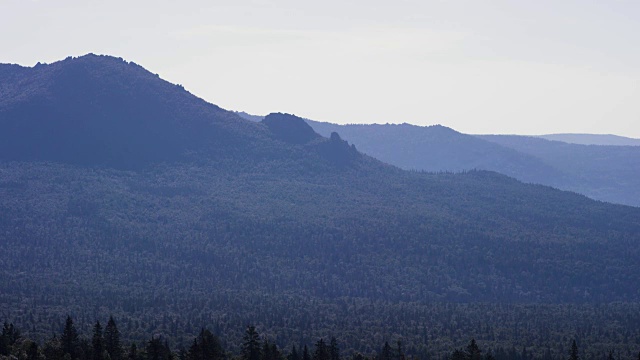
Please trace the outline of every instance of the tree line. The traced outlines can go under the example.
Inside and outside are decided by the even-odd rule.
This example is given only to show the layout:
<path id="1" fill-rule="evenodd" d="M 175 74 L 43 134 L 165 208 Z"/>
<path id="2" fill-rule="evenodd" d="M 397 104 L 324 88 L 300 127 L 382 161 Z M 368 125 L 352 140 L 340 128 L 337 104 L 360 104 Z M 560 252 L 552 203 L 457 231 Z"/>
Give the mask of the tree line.
<path id="1" fill-rule="evenodd" d="M 399 338 L 393 346 L 386 340 L 378 352 L 371 354 L 363 354 L 355 352 L 346 356 L 342 355 L 336 337 L 331 336 L 328 342 L 321 338 L 310 348 L 306 343 L 299 346 L 294 345 L 288 350 L 284 350 L 265 336 L 261 336 L 254 325 L 247 326 L 239 347 L 240 351 L 235 353 L 224 348 L 219 336 L 213 334 L 209 329 L 203 328 L 188 346 L 171 347 L 167 339 L 153 335 L 146 341 L 140 343 L 132 342 L 128 345 L 123 344 L 116 322 L 111 315 L 104 329 L 100 321 L 96 321 L 90 338 L 82 337 L 77 330 L 71 317 L 67 316 L 61 335 L 54 333 L 43 345 L 24 336 L 22 332 L 11 323 L 4 323 L 0 339 L 0 360 L 15 360 L 415 360 L 420 358 L 405 352 L 402 342 Z M 499 348 L 484 352 L 473 338 L 466 347 L 454 349 L 451 353 L 441 357 L 440 360 L 551 360 L 555 358 L 549 352 L 540 358 L 527 353 L 526 347 L 519 353 Z M 563 356 L 561 360 L 588 360 L 581 355 L 577 342 L 573 339 L 567 357 Z M 626 359 L 612 350 L 602 360 L 621 360 Z M 640 360 L 640 351 L 635 359 Z"/>

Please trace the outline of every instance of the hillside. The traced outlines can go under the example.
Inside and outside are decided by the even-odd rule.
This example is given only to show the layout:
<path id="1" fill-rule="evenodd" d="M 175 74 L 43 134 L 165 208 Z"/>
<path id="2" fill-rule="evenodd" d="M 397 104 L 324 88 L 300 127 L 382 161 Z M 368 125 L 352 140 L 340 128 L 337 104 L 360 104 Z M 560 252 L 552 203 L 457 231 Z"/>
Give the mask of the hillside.
<path id="1" fill-rule="evenodd" d="M 551 141 L 534 137 L 497 135 L 486 135 L 481 138 L 522 153 L 530 155 L 557 169 L 561 169 L 575 177 L 577 181 L 567 185 L 566 188 L 586 195 L 593 198 L 627 205 L 640 206 L 640 147 L 634 146 L 606 146 L 570 144 L 558 141 Z"/>
<path id="2" fill-rule="evenodd" d="M 340 125 L 306 120 L 320 135 L 336 132 L 366 154 L 401 168 L 436 172 L 445 171 L 459 172 L 475 169 L 495 171 L 528 183 L 536 183 L 576 192 L 598 200 L 640 207 L 640 162 L 640 148 L 625 146 L 588 146 L 549 141 L 540 138 L 521 136 L 476 136 L 463 134 L 439 125 L 424 127 L 407 124 Z"/>
<path id="3" fill-rule="evenodd" d="M 111 57 L 90 55 L 32 68 L 1 65 L 0 137 L 0 274 L 0 313 L 28 329 L 68 312 L 86 323 L 107 312 L 129 320 L 130 331 L 142 338 L 150 333 L 178 336 L 172 319 L 186 318 L 195 333 L 204 325 L 240 329 L 251 321 L 270 326 L 279 345 L 334 331 L 356 349 L 370 336 L 399 334 L 418 350 L 429 336 L 444 336 L 435 329 L 421 331 L 432 323 L 447 324 L 449 318 L 469 312 L 464 306 L 431 312 L 431 303 L 491 304 L 479 319 L 499 325 L 500 304 L 557 304 L 539 311 L 554 315 L 567 304 L 587 306 L 604 302 L 639 302 L 640 209 L 597 202 L 583 196 L 537 185 L 528 185 L 494 172 L 474 171 L 457 174 L 435 174 L 403 171 L 362 154 L 335 132 L 324 138 L 297 116 L 272 113 L 260 122 L 249 122 L 164 81 L 135 64 Z M 435 345 L 440 350 L 470 336 L 468 332 L 446 336 Z M 533 321 L 529 309 L 511 314 L 513 321 Z M 504 337 L 494 343 L 513 343 L 514 337 Z M 411 325 L 400 320 L 414 313 Z"/>
<path id="4" fill-rule="evenodd" d="M 0 152 L 5 160 L 37 160 L 66 162 L 76 164 L 134 168 L 150 162 L 184 159 L 189 153 L 205 151 L 210 145 L 226 142 L 225 146 L 216 146 L 220 150 L 253 145 L 260 137 L 259 128 L 239 121 L 234 115 L 187 93 L 181 86 L 162 81 L 138 65 L 109 57 L 89 55 L 82 57 L 30 68 L 8 65 L 0 65 L 0 117 L 2 124 L 0 135 Z"/>
<path id="5" fill-rule="evenodd" d="M 497 171 L 525 182 L 540 183 L 558 187 L 567 181 L 568 175 L 544 163 L 532 156 L 488 142 L 470 135 L 463 134 L 441 125 L 422 127 L 406 124 L 339 125 L 306 120 L 319 134 L 326 135 L 332 132 L 337 132 L 363 152 L 383 161 L 408 170 L 421 170 L 433 172 L 457 172 L 478 169 Z"/>

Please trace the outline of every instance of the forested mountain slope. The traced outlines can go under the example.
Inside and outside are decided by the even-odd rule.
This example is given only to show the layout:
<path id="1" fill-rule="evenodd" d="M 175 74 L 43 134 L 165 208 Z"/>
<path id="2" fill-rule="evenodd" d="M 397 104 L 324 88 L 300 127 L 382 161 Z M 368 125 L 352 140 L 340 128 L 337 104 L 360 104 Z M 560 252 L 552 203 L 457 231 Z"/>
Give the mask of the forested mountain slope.
<path id="1" fill-rule="evenodd" d="M 354 143 L 359 150 L 376 158 L 404 169 L 422 170 L 433 172 L 456 172 L 479 169 L 496 171 L 526 182 L 543 183 L 557 187 L 567 181 L 568 175 L 544 163 L 532 156 L 458 132 L 452 129 L 439 125 L 424 127 L 407 124 L 340 125 L 306 120 L 318 133 L 326 136 L 332 132 L 337 132 L 344 138 Z"/>
<path id="2" fill-rule="evenodd" d="M 534 137 L 498 135 L 485 135 L 481 138 L 511 149 L 533 156 L 549 165 L 573 175 L 578 181 L 567 185 L 567 188 L 594 198 L 629 205 L 640 206 L 640 146 L 615 146 L 570 144 L 558 141 L 551 141 Z"/>
<path id="3" fill-rule="evenodd" d="M 589 304 L 618 301 L 637 302 L 640 298 L 637 280 L 640 276 L 640 209 L 597 202 L 583 196 L 537 185 L 527 185 L 497 173 L 478 171 L 456 174 L 434 174 L 402 171 L 360 153 L 335 133 L 326 138 L 315 133 L 302 119 L 286 114 L 271 114 L 259 123 L 249 122 L 160 79 L 135 64 L 111 57 L 88 55 L 34 68 L 0 65 L 0 254 L 0 311 L 6 318 L 19 319 L 29 327 L 53 313 L 72 313 L 89 322 L 99 314 L 113 312 L 132 319 L 145 319 L 149 332 L 168 327 L 166 318 L 178 314 L 187 317 L 197 333 L 202 322 L 240 328 L 238 322 L 270 323 L 283 343 L 304 329 L 330 325 L 344 337 L 353 337 L 358 323 L 371 325 L 359 331 L 375 331 L 384 323 L 388 332 L 410 335 L 398 316 L 377 318 L 380 314 L 419 311 L 431 302 Z M 323 314 L 313 325 L 308 324 L 308 312 Z M 374 304 L 353 312 L 346 309 L 361 303 Z M 419 321 L 412 328 L 427 326 L 425 317 Z"/>
<path id="4" fill-rule="evenodd" d="M 525 182 L 537 183 L 577 192 L 598 200 L 640 207 L 640 147 L 620 146 L 588 146 L 549 141 L 540 138 L 521 136 L 475 136 L 463 134 L 439 125 L 424 127 L 407 124 L 365 125 L 342 125 L 306 120 L 314 129 L 325 136 L 331 132 L 337 132 L 363 152 L 388 163 L 407 169 L 434 171 L 460 171 L 478 169 L 495 171 Z"/>

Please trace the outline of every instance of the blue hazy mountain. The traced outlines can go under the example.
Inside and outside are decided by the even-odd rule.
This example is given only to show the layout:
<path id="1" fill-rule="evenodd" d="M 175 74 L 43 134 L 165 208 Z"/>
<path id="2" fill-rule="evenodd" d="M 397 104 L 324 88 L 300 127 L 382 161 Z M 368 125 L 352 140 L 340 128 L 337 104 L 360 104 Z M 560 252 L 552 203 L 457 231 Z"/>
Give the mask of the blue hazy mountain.
<path id="1" fill-rule="evenodd" d="M 500 135 L 487 135 L 480 138 L 516 151 L 532 156 L 557 169 L 561 169 L 566 173 L 571 175 L 573 179 L 570 183 L 566 183 L 559 187 L 584 194 L 595 199 L 636 206 L 640 206 L 640 147 L 630 146 L 581 145 L 549 140 L 536 137 Z"/>
<path id="2" fill-rule="evenodd" d="M 541 184 L 577 192 L 598 200 L 640 207 L 640 147 L 622 146 L 589 146 L 549 141 L 541 138 L 522 136 L 477 136 L 464 134 L 440 125 L 422 127 L 408 124 L 342 125 L 306 120 L 319 134 L 326 135 L 336 131 L 346 140 L 354 144 L 360 151 L 385 162 L 409 170 L 421 170 L 434 172 L 449 171 L 456 172 L 477 169 L 495 171 L 525 182 Z"/>
<path id="3" fill-rule="evenodd" d="M 626 137 L 615 135 L 587 134 L 575 134 L 567 133 L 565 134 L 554 134 L 542 135 L 536 136 L 548 140 L 559 141 L 572 144 L 589 145 L 625 146 L 640 146 L 640 139 Z"/>
<path id="4" fill-rule="evenodd" d="M 424 340 L 423 332 L 403 326 L 403 318 L 421 319 L 416 328 L 427 328 L 427 322 L 449 323 L 454 311 L 423 312 L 433 304 L 473 303 L 482 315 L 491 313 L 485 305 L 550 304 L 550 315 L 569 304 L 633 303 L 640 301 L 636 280 L 640 277 L 640 209 L 595 201 L 579 194 L 521 182 L 496 172 L 428 173 L 402 170 L 361 153 L 361 146 L 341 131 L 314 130 L 305 120 L 291 114 L 273 113 L 258 122 L 248 121 L 163 80 L 136 64 L 107 56 L 89 55 L 31 68 L 0 64 L 0 308 L 5 317 L 19 320 L 27 330 L 69 312 L 91 321 L 107 312 L 115 312 L 141 334 L 170 334 L 175 319 L 185 317 L 196 332 L 204 322 L 226 330 L 253 322 L 270 325 L 282 343 L 300 342 L 296 335 L 309 331 L 315 336 L 330 328 L 335 335 L 353 338 L 354 346 L 380 331 L 399 334 L 413 347 Z M 521 168 L 536 167 L 541 171 L 559 171 L 535 157 L 482 139 L 462 135 L 443 127 L 432 127 L 433 139 L 477 143 Z M 398 124 L 395 128 L 410 143 L 412 128 Z M 476 160 L 459 155 L 460 164 Z M 434 148 L 434 159 L 447 154 Z M 498 344 L 514 344 L 509 336 Z M 500 326 L 501 320 L 494 317 L 491 326 Z"/>

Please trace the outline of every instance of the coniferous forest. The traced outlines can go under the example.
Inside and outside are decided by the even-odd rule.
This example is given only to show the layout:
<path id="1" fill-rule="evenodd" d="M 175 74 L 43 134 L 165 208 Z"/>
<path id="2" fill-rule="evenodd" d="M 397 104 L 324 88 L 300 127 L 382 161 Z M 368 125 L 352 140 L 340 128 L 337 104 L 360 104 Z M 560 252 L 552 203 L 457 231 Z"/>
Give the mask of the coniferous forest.
<path id="1" fill-rule="evenodd" d="M 416 358 L 415 354 L 408 353 L 401 339 L 397 339 L 392 346 L 388 340 L 377 347 L 371 344 L 375 350 L 370 354 L 355 352 L 344 354 L 336 337 L 332 336 L 327 340 L 321 338 L 311 344 L 293 344 L 289 349 L 284 349 L 266 336 L 261 335 L 254 325 L 247 326 L 240 340 L 233 347 L 235 351 L 226 350 L 220 336 L 203 327 L 191 342 L 172 347 L 164 336 L 153 335 L 149 338 L 138 342 L 132 341 L 128 343 L 122 339 L 122 335 L 113 317 L 109 317 L 108 321 L 104 327 L 97 320 L 88 335 L 84 336 L 79 333 L 71 317 L 67 316 L 61 332 L 52 335 L 41 344 L 25 336 L 12 324 L 4 323 L 0 339 L 0 359 L 51 360 L 104 360 L 108 359 L 129 360 L 218 360 L 231 359 L 254 360 L 336 360 L 344 359 L 361 360 L 399 360 Z M 525 346 L 521 349 L 498 347 L 494 349 L 482 349 L 475 339 L 471 339 L 466 346 L 454 349 L 450 353 L 432 354 L 424 354 L 427 358 L 459 360 L 505 360 L 550 359 L 559 358 L 573 360 L 599 358 L 610 360 L 630 358 L 611 348 L 608 352 L 599 354 L 581 352 L 575 339 L 571 340 L 566 356 L 560 354 L 556 358 L 548 347 L 542 355 L 534 354 Z M 640 351 L 636 357 L 640 360 Z"/>
<path id="2" fill-rule="evenodd" d="M 170 84 L 136 64 L 108 56 L 88 55 L 30 68 L 0 64 L 0 321 L 5 321 L 0 348 L 2 356 L 35 359 L 119 359 L 220 358 L 266 359 L 407 358 L 434 359 L 637 359 L 640 346 L 640 208 L 594 201 L 584 196 L 536 184 L 527 184 L 493 172 L 432 173 L 402 170 L 365 155 L 335 132 L 323 138 L 297 116 L 275 113 L 256 124 L 196 97 L 178 85 Z"/>

